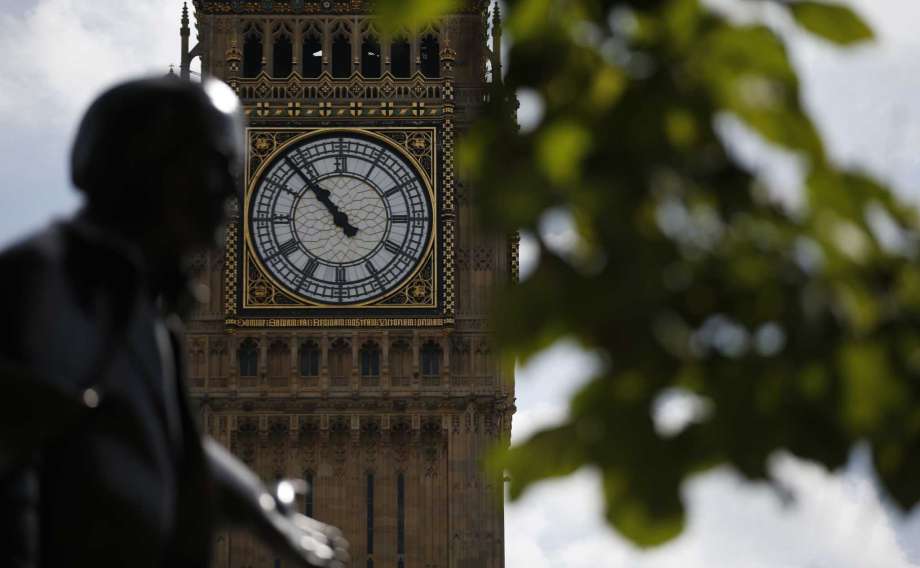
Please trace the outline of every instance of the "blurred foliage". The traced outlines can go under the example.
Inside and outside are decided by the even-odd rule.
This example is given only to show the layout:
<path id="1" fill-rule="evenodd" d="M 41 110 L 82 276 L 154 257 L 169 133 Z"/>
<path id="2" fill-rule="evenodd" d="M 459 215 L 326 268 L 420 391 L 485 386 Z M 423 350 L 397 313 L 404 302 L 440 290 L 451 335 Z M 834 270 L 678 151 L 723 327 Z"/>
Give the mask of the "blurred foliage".
<path id="1" fill-rule="evenodd" d="M 918 216 L 870 177 L 830 163 L 820 137 L 802 106 L 798 79 L 781 36 L 764 25 L 734 23 L 697 0 L 508 0 L 504 35 L 511 45 L 504 80 L 496 80 L 486 112 L 461 143 L 463 174 L 476 186 L 480 219 L 499 234 L 523 230 L 536 237 L 540 263 L 524 281 L 505 290 L 495 305 L 494 325 L 504 348 L 524 361 L 563 336 L 574 338 L 606 361 L 603 370 L 572 399 L 568 421 L 495 456 L 492 464 L 509 472 L 512 499 L 538 480 L 566 475 L 588 464 L 601 471 L 608 521 L 630 540 L 648 547 L 677 536 L 685 522 L 679 487 L 690 475 L 727 463 L 752 480 L 768 479 L 767 459 L 779 449 L 836 469 L 844 465 L 855 442 L 868 441 L 883 489 L 904 508 L 920 500 L 920 266 L 916 261 Z M 794 153 L 805 170 L 802 207 L 779 204 L 729 150 L 716 125 L 737 120 L 766 141 Z M 848 45 L 872 38 L 869 28 L 845 7 L 809 1 L 747 0 L 785 14 L 785 21 L 835 44 Z M 707 411 L 674 432 L 657 429 L 653 409 L 664 394 L 678 391 L 701 401 Z M 564 248 L 541 236 L 541 221 L 560 216 L 571 219 L 579 239 Z M 540 123 L 521 131 L 516 124 L 517 93 L 525 89 L 543 101 Z"/>

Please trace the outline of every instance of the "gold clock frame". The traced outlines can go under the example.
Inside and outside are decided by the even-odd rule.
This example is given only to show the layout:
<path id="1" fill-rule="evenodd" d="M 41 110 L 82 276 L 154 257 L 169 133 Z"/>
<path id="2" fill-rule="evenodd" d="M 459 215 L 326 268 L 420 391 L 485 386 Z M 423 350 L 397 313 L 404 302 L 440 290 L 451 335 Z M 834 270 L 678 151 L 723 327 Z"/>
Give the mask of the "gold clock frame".
<path id="1" fill-rule="evenodd" d="M 362 126 L 299 127 L 254 126 L 246 129 L 247 148 L 242 210 L 238 218 L 228 227 L 225 281 L 227 300 L 227 325 L 231 327 L 295 327 L 440 326 L 452 323 L 452 315 L 447 308 L 442 292 L 452 289 L 453 266 L 440 260 L 442 237 L 448 242 L 452 241 L 453 226 L 449 218 L 445 219 L 440 198 L 445 199 L 440 187 L 442 160 L 439 150 L 441 133 L 437 125 L 405 126 Z M 432 229 L 422 259 L 395 288 L 373 299 L 353 304 L 331 304 L 316 302 L 290 292 L 266 268 L 255 253 L 249 232 L 249 203 L 259 179 L 280 153 L 309 138 L 336 133 L 370 137 L 401 155 L 421 178 L 432 204 Z M 237 305 L 245 313 L 237 313 Z"/>

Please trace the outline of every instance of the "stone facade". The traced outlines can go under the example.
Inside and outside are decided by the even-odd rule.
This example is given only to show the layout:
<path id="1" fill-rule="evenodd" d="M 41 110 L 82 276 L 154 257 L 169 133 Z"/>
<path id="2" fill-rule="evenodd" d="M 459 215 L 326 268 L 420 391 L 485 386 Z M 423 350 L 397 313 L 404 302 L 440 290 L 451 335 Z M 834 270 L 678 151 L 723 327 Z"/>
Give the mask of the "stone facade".
<path id="1" fill-rule="evenodd" d="M 440 222 L 450 225 L 438 263 L 448 263 L 437 317 L 392 327 L 366 324 L 361 307 L 349 310 L 349 326 L 314 325 L 309 309 L 290 308 L 285 325 L 242 325 L 236 302 L 242 292 L 239 280 L 238 213 L 228 230 L 228 250 L 195 258 L 201 289 L 209 293 L 188 325 L 188 357 L 192 395 L 198 403 L 205 431 L 227 446 L 270 483 L 281 477 L 307 477 L 315 490 L 297 501 L 298 509 L 342 528 L 352 546 L 352 566 L 366 568 L 498 568 L 504 565 L 502 478 L 482 472 L 482 456 L 494 443 L 508 443 L 514 405 L 513 367 L 501 361 L 486 326 L 491 290 L 516 275 L 516 241 L 484 233 L 476 227 L 471 206 L 476 190 L 454 176 L 453 138 L 467 128 L 488 93 L 486 61 L 499 65 L 486 46 L 489 17 L 483 4 L 474 1 L 436 25 L 404 38 L 409 45 L 408 77 L 394 77 L 390 43 L 380 41 L 381 77 L 363 77 L 360 57 L 355 57 L 348 77 L 333 77 L 329 55 L 333 36 L 346 37 L 357 55 L 367 35 L 377 33 L 364 2 L 275 2 L 198 0 L 194 3 L 198 45 L 190 49 L 184 38 L 182 73 L 188 75 L 190 60 L 200 56 L 203 73 L 225 80 L 241 94 L 251 126 L 275 126 L 292 129 L 332 126 L 411 125 L 422 119 L 439 126 L 440 189 L 446 197 Z M 248 535 L 232 533 L 217 536 L 215 566 L 230 568 L 275 567 L 280 563 Z M 282 34 L 291 44 L 291 75 L 273 78 L 275 41 Z M 322 45 L 321 75 L 305 78 L 304 47 L 308 34 Z M 440 57 L 438 76 L 422 75 L 421 38 L 435 38 Z M 263 49 L 258 73 L 245 73 L 245 35 L 257 34 Z M 368 364 L 366 352 L 375 352 L 376 365 Z M 190 36 L 189 24 L 183 24 L 183 38 Z"/>

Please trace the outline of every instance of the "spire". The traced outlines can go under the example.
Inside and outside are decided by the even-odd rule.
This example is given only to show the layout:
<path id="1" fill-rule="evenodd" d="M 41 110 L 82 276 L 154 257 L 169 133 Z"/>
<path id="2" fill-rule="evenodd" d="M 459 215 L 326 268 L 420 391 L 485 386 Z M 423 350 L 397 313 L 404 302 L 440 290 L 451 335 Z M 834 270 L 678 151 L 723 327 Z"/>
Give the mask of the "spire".
<path id="1" fill-rule="evenodd" d="M 183 5 L 180 31 L 181 43 L 180 76 L 186 80 L 190 79 L 190 69 L 191 59 L 189 50 L 190 22 L 187 2 L 184 2 Z"/>
<path id="2" fill-rule="evenodd" d="M 500 2 L 495 0 L 492 16 L 492 46 L 491 50 L 492 60 L 492 82 L 498 84 L 502 83 L 502 46 L 501 42 L 502 36 L 502 26 L 500 10 Z"/>

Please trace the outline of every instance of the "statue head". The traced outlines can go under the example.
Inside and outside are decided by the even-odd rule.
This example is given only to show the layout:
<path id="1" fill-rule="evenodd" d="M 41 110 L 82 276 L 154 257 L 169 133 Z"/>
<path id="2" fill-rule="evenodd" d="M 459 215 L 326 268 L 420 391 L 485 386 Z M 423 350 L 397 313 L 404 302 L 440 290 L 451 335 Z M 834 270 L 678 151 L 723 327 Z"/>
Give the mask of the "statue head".
<path id="1" fill-rule="evenodd" d="M 87 214 L 98 224 L 136 242 L 154 263 L 166 258 L 179 258 L 193 249 L 213 244 L 224 219 L 227 200 L 237 195 L 243 156 L 243 116 L 239 99 L 227 85 L 217 80 L 207 80 L 199 84 L 171 77 L 130 81 L 108 90 L 94 101 L 80 123 L 72 151 L 72 181 L 85 194 Z"/>

